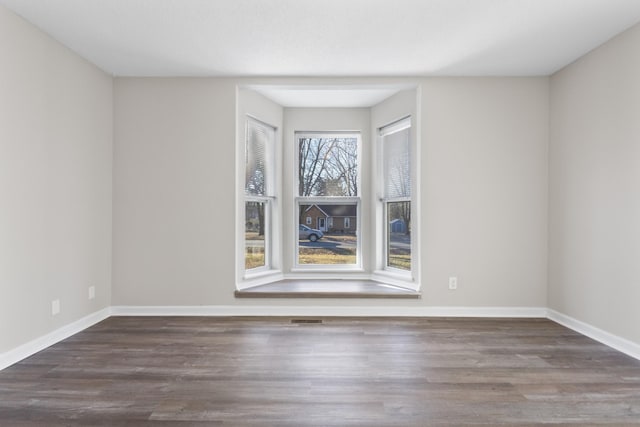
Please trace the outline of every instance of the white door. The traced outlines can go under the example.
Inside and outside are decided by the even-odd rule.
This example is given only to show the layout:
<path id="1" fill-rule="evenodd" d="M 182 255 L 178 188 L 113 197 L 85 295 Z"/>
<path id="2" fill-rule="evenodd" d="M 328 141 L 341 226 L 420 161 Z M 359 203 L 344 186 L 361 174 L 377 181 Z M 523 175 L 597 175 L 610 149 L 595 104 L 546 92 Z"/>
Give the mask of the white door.
<path id="1" fill-rule="evenodd" d="M 318 221 L 318 230 L 323 231 L 323 232 L 326 231 L 326 219 L 324 218 L 318 218 L 317 223 Z"/>

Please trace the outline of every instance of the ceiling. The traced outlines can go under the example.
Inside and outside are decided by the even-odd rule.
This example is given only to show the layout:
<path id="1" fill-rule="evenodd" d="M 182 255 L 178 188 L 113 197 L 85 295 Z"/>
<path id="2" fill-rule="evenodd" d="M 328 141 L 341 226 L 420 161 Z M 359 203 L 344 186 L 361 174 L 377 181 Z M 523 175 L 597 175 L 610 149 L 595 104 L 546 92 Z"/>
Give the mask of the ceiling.
<path id="1" fill-rule="evenodd" d="M 262 0 L 0 0 L 1 4 L 14 11 L 105 71 L 118 76 L 418 76 L 428 75 L 467 76 L 526 76 L 549 75 L 626 29 L 640 21 L 640 0 Z"/>
<path id="2" fill-rule="evenodd" d="M 260 93 L 283 107 L 328 108 L 360 108 L 373 106 L 400 91 L 414 89 L 414 85 L 396 85 L 279 85 L 250 85 L 245 87 Z"/>

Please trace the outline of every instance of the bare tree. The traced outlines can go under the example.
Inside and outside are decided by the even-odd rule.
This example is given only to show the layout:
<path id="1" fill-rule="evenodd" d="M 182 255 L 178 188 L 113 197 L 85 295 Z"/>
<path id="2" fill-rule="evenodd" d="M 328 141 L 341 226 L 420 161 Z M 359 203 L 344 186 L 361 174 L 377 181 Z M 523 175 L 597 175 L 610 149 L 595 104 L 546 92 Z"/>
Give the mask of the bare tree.
<path id="1" fill-rule="evenodd" d="M 300 138 L 299 143 L 299 171 L 299 196 L 357 196 L 357 146 L 355 138 L 319 138 Z"/>
<path id="2" fill-rule="evenodd" d="M 385 163 L 386 186 L 387 184 L 386 193 L 387 197 L 399 198 L 404 197 L 410 197 L 411 193 L 410 161 L 408 149 L 398 149 L 405 148 L 398 145 L 388 153 L 385 159 Z M 394 218 L 400 218 L 404 221 L 405 227 L 405 233 L 409 236 L 411 228 L 411 201 L 397 201 L 389 203 L 389 219 Z"/>
<path id="3" fill-rule="evenodd" d="M 334 148 L 329 166 L 329 173 L 332 177 L 339 185 L 342 191 L 341 195 L 350 196 L 357 196 L 358 186 L 358 176 L 357 147 L 355 139 L 346 139 L 340 144 Z"/>
<path id="4" fill-rule="evenodd" d="M 405 229 L 404 231 L 406 235 L 410 235 L 411 231 L 411 201 L 402 201 L 398 202 L 389 202 L 389 209 L 388 216 L 390 221 L 397 218 L 402 219 L 405 225 Z"/>
<path id="5" fill-rule="evenodd" d="M 298 138 L 298 171 L 299 195 L 303 197 L 320 196 L 357 196 L 358 177 L 357 164 L 357 139 L 352 137 L 324 137 L 320 135 L 318 137 Z M 304 211 L 310 206 L 301 204 L 299 215 L 299 223 L 303 224 Z"/>
<path id="6" fill-rule="evenodd" d="M 257 221 L 257 230 L 259 236 L 264 236 L 265 230 L 265 203 L 257 201 L 247 201 L 245 204 L 245 217 L 246 221 L 245 228 L 246 231 L 254 231 L 256 228 L 256 219 Z"/>

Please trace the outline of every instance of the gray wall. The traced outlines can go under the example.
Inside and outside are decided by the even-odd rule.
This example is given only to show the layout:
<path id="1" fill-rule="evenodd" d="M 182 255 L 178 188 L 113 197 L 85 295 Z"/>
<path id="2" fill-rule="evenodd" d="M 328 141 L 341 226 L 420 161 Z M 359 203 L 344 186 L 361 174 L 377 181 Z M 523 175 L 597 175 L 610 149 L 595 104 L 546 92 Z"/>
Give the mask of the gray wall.
<path id="1" fill-rule="evenodd" d="M 619 336 L 640 343 L 640 225 L 640 26 L 637 25 L 553 76 L 551 80 L 550 195 L 549 304 L 551 308 Z"/>
<path id="2" fill-rule="evenodd" d="M 548 87 L 548 78 L 429 78 L 414 80 L 421 85 L 422 247 L 422 301 L 349 301 L 359 305 L 487 306 L 546 307 Z M 113 305 L 232 305 L 271 304 L 275 302 L 237 300 L 232 296 L 235 288 L 235 237 L 232 225 L 235 221 L 235 174 L 236 85 L 248 83 L 242 79 L 172 78 L 155 79 L 117 78 L 115 84 L 114 232 Z M 344 301 L 280 300 L 277 305 L 344 305 Z M 447 276 L 459 276 L 459 289 L 453 293 L 447 289 Z M 284 84 L 286 80 L 274 79 L 270 82 Z"/>
<path id="3" fill-rule="evenodd" d="M 0 6 L 0 147 L 0 354 L 19 345 L 50 332 L 110 305 L 111 282 L 112 136 L 112 78 L 65 48 L 12 13 Z M 54 317 L 51 313 L 51 301 L 60 299 L 61 313 Z M 88 300 L 88 286 L 96 286 L 96 299 Z"/>
<path id="4" fill-rule="evenodd" d="M 117 305 L 189 305 L 214 304 L 222 298 L 233 296 L 223 294 L 223 289 L 234 291 L 235 214 L 235 114 L 236 86 L 234 80 L 194 79 L 115 79 L 114 208 L 113 302 Z"/>
<path id="5" fill-rule="evenodd" d="M 546 306 L 547 254 L 548 80 L 543 78 L 444 78 L 424 80 L 422 97 L 422 164 L 423 244 L 422 273 L 426 304 L 462 306 Z M 448 291 L 446 281 L 449 275 L 458 276 L 458 291 Z"/>

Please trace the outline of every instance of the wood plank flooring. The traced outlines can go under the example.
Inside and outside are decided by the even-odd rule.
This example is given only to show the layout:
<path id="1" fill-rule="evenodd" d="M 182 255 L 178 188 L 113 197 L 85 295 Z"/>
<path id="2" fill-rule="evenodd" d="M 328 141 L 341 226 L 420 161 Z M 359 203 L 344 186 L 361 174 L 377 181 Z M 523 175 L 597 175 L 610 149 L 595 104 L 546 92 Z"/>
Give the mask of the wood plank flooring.
<path id="1" fill-rule="evenodd" d="M 511 319 L 385 318 L 363 319 L 327 318 L 321 323 L 292 323 L 290 318 L 136 317 L 112 317 L 11 367 L 0 372 L 0 426 L 367 426 L 482 426 L 559 424 L 573 426 L 640 425 L 640 362 L 545 319 Z"/>

